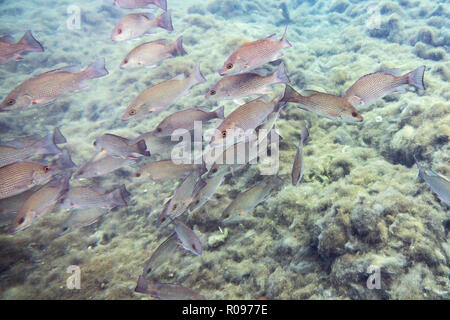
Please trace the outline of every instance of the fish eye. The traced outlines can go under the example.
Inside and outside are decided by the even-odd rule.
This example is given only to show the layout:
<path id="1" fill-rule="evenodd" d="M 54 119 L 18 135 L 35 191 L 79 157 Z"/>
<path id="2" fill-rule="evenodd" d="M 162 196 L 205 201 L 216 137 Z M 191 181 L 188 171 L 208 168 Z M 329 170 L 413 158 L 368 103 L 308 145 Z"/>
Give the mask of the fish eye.
<path id="1" fill-rule="evenodd" d="M 210 93 L 210 95 L 215 95 L 216 93 L 216 91 L 215 90 L 211 90 Z"/>
<path id="2" fill-rule="evenodd" d="M 161 132 L 162 130 L 163 129 L 158 127 L 156 130 L 157 132 Z"/>
<path id="3" fill-rule="evenodd" d="M 352 116 L 355 117 L 357 117 L 358 113 L 357 115 L 357 112 L 353 111 L 355 112 L 352 112 Z"/>
<path id="4" fill-rule="evenodd" d="M 176 210 L 177 208 L 177 204 L 174 204 L 172 208 L 172 210 Z"/>
<path id="5" fill-rule="evenodd" d="M 122 33 L 122 29 L 119 28 L 117 31 L 118 34 L 121 34 Z"/>
<path id="6" fill-rule="evenodd" d="M 135 177 L 138 177 L 138 179 L 141 175 L 141 173 L 137 173 L 136 172 Z"/>
<path id="7" fill-rule="evenodd" d="M 196 200 L 195 202 L 196 206 L 199 202 L 199 200 Z"/>
<path id="8" fill-rule="evenodd" d="M 123 62 L 123 64 L 127 64 L 128 63 L 128 59 L 124 59 Z"/>
<path id="9" fill-rule="evenodd" d="M 136 110 L 134 109 L 132 109 L 129 111 L 129 115 L 135 115 L 136 114 Z"/>
<path id="10" fill-rule="evenodd" d="M 47 166 L 45 166 L 43 169 L 44 172 L 46 173 L 51 169 Z"/>
<path id="11" fill-rule="evenodd" d="M 12 105 L 15 104 L 16 100 L 14 99 L 9 99 L 7 102 L 8 105 Z"/>
<path id="12" fill-rule="evenodd" d="M 225 129 L 224 131 L 221 132 L 222 137 L 226 137 L 227 133 Z"/>
<path id="13" fill-rule="evenodd" d="M 96 140 L 95 142 L 94 140 L 93 145 L 96 146 L 97 144 Z"/>
<path id="14" fill-rule="evenodd" d="M 65 232 L 68 230 L 68 227 L 63 227 L 62 231 Z"/>
<path id="15" fill-rule="evenodd" d="M 216 168 L 215 168 L 211 170 L 212 173 L 216 173 L 218 169 Z"/>
<path id="16" fill-rule="evenodd" d="M 226 66 L 227 69 L 232 69 L 233 68 L 233 64 L 232 63 L 228 63 Z"/>
<path id="17" fill-rule="evenodd" d="M 21 217 L 18 222 L 19 225 L 23 224 L 25 222 L 25 218 L 23 217 Z"/>

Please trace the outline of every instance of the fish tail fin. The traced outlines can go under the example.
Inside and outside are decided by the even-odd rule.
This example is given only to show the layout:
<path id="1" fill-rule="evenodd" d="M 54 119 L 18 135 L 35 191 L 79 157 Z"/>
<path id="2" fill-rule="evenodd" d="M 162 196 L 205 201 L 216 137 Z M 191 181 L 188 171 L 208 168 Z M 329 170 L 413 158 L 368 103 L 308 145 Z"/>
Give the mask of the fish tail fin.
<path id="1" fill-rule="evenodd" d="M 134 291 L 138 293 L 147 293 L 148 291 L 148 284 L 143 275 L 140 275 L 138 279 L 136 287 Z"/>
<path id="2" fill-rule="evenodd" d="M 226 118 L 225 117 L 224 114 L 224 106 L 222 106 L 218 108 L 214 111 L 216 114 L 217 118 L 222 119 Z"/>
<path id="3" fill-rule="evenodd" d="M 274 72 L 273 77 L 274 83 L 281 83 L 286 84 L 290 83 L 290 80 L 287 74 L 285 64 L 282 62 L 279 66 L 275 73 Z"/>
<path id="4" fill-rule="evenodd" d="M 413 157 L 417 166 L 419 171 L 418 174 L 418 178 L 423 179 L 423 169 L 421 165 L 417 159 L 415 155 L 413 155 Z"/>
<path id="5" fill-rule="evenodd" d="M 180 36 L 173 45 L 173 54 L 176 56 L 182 56 L 187 55 L 187 52 L 184 50 L 182 41 L 182 37 Z"/>
<path id="6" fill-rule="evenodd" d="M 64 136 L 61 132 L 58 127 L 55 127 L 53 133 L 53 142 L 56 144 L 62 144 L 67 142 L 66 138 Z"/>
<path id="7" fill-rule="evenodd" d="M 196 64 L 195 69 L 190 76 L 191 79 L 193 79 L 195 84 L 200 84 L 206 82 L 206 80 L 202 73 L 201 73 L 200 69 L 200 65 L 198 62 L 197 65 Z"/>
<path id="8" fill-rule="evenodd" d="M 108 75 L 109 73 L 105 66 L 105 60 L 104 58 L 100 58 L 95 61 L 83 71 L 82 71 L 86 78 L 89 79 L 99 78 Z"/>
<path id="9" fill-rule="evenodd" d="M 281 39 L 280 38 L 280 42 L 283 48 L 287 48 L 292 47 L 292 44 L 286 39 L 286 35 L 288 26 L 286 26 L 284 33 Z"/>
<path id="10" fill-rule="evenodd" d="M 162 10 L 167 11 L 167 0 L 151 0 L 153 1 L 149 1 L 149 3 L 153 4 L 161 8 Z"/>
<path id="11" fill-rule="evenodd" d="M 302 128 L 301 138 L 302 144 L 306 142 L 309 137 L 309 131 L 306 125 L 306 123 Z"/>
<path id="12" fill-rule="evenodd" d="M 70 155 L 67 149 L 62 149 L 61 155 L 60 156 L 54 163 L 58 168 L 59 169 L 68 169 L 76 167 L 76 165 L 72 160 Z"/>
<path id="13" fill-rule="evenodd" d="M 422 66 L 405 75 L 408 84 L 417 88 L 421 90 L 425 90 L 424 79 L 424 73 L 426 69 L 426 66 Z"/>
<path id="14" fill-rule="evenodd" d="M 126 206 L 128 205 L 124 198 L 130 195 L 130 193 L 126 190 L 125 185 L 122 185 L 121 187 L 109 193 L 107 196 L 108 199 L 111 203 L 112 204 L 116 206 Z"/>
<path id="15" fill-rule="evenodd" d="M 35 153 L 48 154 L 60 154 L 62 151 L 55 145 L 54 140 L 54 136 L 53 132 L 52 132 L 42 139 L 33 144 Z"/>
<path id="16" fill-rule="evenodd" d="M 44 52 L 44 48 L 43 47 L 33 36 L 31 32 L 32 31 L 27 31 L 24 35 L 20 40 L 19 43 L 25 45 L 28 51 L 37 52 Z"/>
<path id="17" fill-rule="evenodd" d="M 157 18 L 157 25 L 160 27 L 169 31 L 173 31 L 174 29 L 173 30 L 172 20 L 170 12 L 167 11 L 163 13 Z"/>
<path id="18" fill-rule="evenodd" d="M 150 152 L 151 151 L 147 151 L 147 147 L 146 143 L 144 139 L 140 139 L 136 144 L 137 153 L 141 154 L 148 157 L 151 155 Z"/>
<path id="19" fill-rule="evenodd" d="M 286 85 L 285 90 L 283 96 L 279 102 L 280 103 L 294 102 L 298 102 L 301 95 L 293 88 L 289 85 Z"/>

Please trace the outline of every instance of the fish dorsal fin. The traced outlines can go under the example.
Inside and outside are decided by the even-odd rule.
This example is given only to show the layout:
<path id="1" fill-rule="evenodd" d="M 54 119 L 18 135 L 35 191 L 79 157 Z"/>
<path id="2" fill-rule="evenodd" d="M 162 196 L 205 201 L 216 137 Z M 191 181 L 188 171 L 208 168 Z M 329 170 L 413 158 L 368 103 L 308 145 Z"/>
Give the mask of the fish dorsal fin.
<path id="1" fill-rule="evenodd" d="M 67 66 L 63 67 L 53 70 L 48 71 L 42 74 L 49 74 L 53 73 L 65 71 L 64 72 L 76 73 L 80 71 L 80 70 L 79 66 L 75 66 L 71 65 L 73 66 Z"/>
<path id="2" fill-rule="evenodd" d="M 172 80 L 184 80 L 186 77 L 183 73 L 181 74 L 179 74 L 175 76 Z"/>
<path id="3" fill-rule="evenodd" d="M 278 40 L 277 37 L 277 36 L 275 33 L 267 37 L 265 38 L 267 39 L 274 40 Z"/>
<path id="4" fill-rule="evenodd" d="M 10 43 L 14 43 L 14 41 L 13 37 L 9 35 L 4 35 L 6 36 L 2 36 L 0 39 L 0 42 Z"/>
<path id="5" fill-rule="evenodd" d="M 304 96 L 310 96 L 320 94 L 320 92 L 315 90 L 304 90 L 303 93 Z"/>
<path id="6" fill-rule="evenodd" d="M 260 100 L 266 103 L 269 103 L 270 101 L 269 97 L 265 94 L 263 95 L 256 99 L 256 100 Z"/>
<path id="7" fill-rule="evenodd" d="M 152 20 L 154 19 L 154 15 L 151 13 L 142 13 L 142 16 L 146 17 L 147 19 Z"/>
<path id="8" fill-rule="evenodd" d="M 166 39 L 158 39 L 153 41 L 147 42 L 147 44 L 151 43 L 165 45 L 165 46 L 168 45 L 168 40 Z"/>
<path id="9" fill-rule="evenodd" d="M 250 72 L 253 74 L 255 74 L 262 77 L 266 76 L 268 72 L 266 72 L 268 71 L 262 68 L 257 68 L 259 69 L 255 69 Z"/>
<path id="10" fill-rule="evenodd" d="M 397 68 L 393 68 L 395 69 L 389 69 L 381 71 L 383 72 L 383 73 L 395 76 L 400 76 L 401 74 L 401 70 Z"/>
<path id="11" fill-rule="evenodd" d="M 211 110 L 206 107 L 202 106 L 198 107 L 195 108 L 197 109 L 204 112 L 209 113 L 215 110 Z"/>

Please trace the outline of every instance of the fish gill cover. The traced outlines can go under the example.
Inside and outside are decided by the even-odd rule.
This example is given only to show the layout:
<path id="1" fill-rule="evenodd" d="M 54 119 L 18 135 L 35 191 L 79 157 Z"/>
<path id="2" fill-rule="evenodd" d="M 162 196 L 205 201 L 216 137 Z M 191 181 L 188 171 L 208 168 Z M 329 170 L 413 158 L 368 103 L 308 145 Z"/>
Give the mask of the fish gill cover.
<path id="1" fill-rule="evenodd" d="M 450 114 L 449 1 L 251 0 L 85 1 L 0 1 L 0 159 L 11 164 L 0 168 L 2 195 L 0 202 L 0 299 L 178 299 L 449 299 L 450 247 L 448 241 L 449 221 L 448 198 Z M 164 162 L 146 168 L 150 163 L 173 158 L 173 151 L 179 142 L 153 132 L 164 119 L 171 127 L 191 128 L 197 118 L 203 127 L 216 128 L 230 115 L 237 115 L 217 136 L 228 139 L 235 123 L 256 131 L 255 135 L 236 135 L 241 141 L 228 150 L 245 150 L 266 142 L 278 163 L 277 175 L 265 176 L 263 154 L 237 164 L 204 163 L 194 154 L 196 162 L 179 170 Z M 304 126 L 310 133 L 302 148 L 302 177 L 297 186 L 292 185 L 292 169 Z M 91 192 L 78 195 L 89 207 L 80 209 L 61 182 L 71 176 L 69 188 L 84 187 Z M 69 290 L 67 267 L 78 266 L 81 273 L 81 290 Z M 60 132 L 53 140 L 62 153 L 50 152 L 41 143 L 54 130 Z M 205 117 L 205 111 L 167 118 L 174 113 L 191 108 L 221 112 Z M 62 194 L 30 198 L 47 184 Z M 220 79 L 220 99 L 208 99 L 216 85 Z M 192 142 L 201 140 L 206 151 L 211 142 L 200 134 Z M 138 45 L 151 41 L 147 51 L 132 51 Z M 133 68 L 121 67 L 131 51 Z M 13 223 L 26 223 L 27 227 L 12 233 Z M 97 140 L 108 132 L 115 139 Z M 245 72 L 251 75 L 228 78 Z"/>

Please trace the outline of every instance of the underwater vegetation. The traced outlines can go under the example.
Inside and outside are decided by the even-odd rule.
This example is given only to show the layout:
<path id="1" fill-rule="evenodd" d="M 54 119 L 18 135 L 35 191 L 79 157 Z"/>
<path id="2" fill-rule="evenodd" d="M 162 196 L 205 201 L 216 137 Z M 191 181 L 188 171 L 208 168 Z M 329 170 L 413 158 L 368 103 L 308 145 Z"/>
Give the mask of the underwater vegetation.
<path id="1" fill-rule="evenodd" d="M 450 250 L 448 198 L 450 115 L 449 5 L 447 1 L 353 1 L 347 0 L 265 1 L 211 0 L 205 1 L 148 1 L 152 10 L 134 7 L 131 1 L 74 1 L 80 12 L 79 28 L 66 24 L 73 1 L 36 1 L 0 2 L 0 36 L 13 35 L 0 39 L 0 182 L 0 299 L 145 299 L 152 298 L 235 299 L 449 299 Z M 228 140 L 235 125 L 255 130 L 258 143 L 268 138 L 262 128 L 275 128 L 279 136 L 279 169 L 276 176 L 263 176 L 263 163 L 226 166 L 213 163 L 210 169 L 201 164 L 174 166 L 168 160 L 175 144 L 168 135 L 173 128 L 191 128 L 193 118 L 220 130 L 206 145 Z M 81 290 L 67 289 L 67 267 L 73 265 L 81 267 Z M 380 273 L 381 288 L 370 289 L 367 282 L 375 267 Z M 236 136 L 244 148 L 250 148 L 252 137 Z M 128 39 L 113 41 L 120 33 Z"/>

